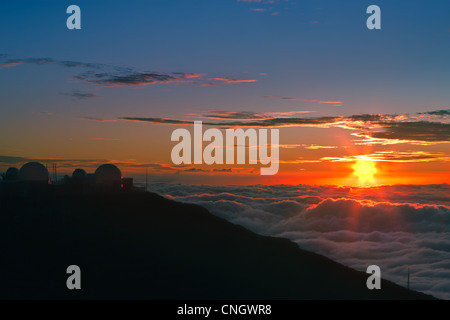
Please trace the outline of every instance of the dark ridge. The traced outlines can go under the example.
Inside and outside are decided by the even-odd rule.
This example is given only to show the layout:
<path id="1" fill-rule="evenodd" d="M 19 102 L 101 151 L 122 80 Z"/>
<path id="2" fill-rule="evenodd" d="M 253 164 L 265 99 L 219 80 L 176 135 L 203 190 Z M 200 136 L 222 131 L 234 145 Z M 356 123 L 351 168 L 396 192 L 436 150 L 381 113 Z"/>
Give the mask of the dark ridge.
<path id="1" fill-rule="evenodd" d="M 434 299 L 430 296 L 415 292 L 383 280 L 381 290 L 368 290 L 366 286 L 367 274 L 353 270 L 322 256 L 302 250 L 294 243 L 286 239 L 262 236 L 214 216 L 201 206 L 175 202 L 151 193 L 125 193 L 71 194 L 53 191 L 34 196 L 0 193 L 0 251 L 1 255 L 0 274 L 0 299 Z M 73 264 L 80 266 L 82 289 L 70 291 L 66 287 L 67 267 Z"/>

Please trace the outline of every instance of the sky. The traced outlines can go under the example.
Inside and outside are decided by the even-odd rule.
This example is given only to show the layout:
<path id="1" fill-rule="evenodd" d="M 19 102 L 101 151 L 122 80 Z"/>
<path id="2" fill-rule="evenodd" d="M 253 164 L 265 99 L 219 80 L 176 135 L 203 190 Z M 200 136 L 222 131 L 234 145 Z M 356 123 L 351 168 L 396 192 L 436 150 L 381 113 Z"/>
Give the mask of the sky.
<path id="1" fill-rule="evenodd" d="M 100 163 L 116 163 L 126 176 L 141 177 L 146 168 L 154 182 L 222 184 L 297 184 L 356 185 L 448 183 L 450 176 L 450 78 L 450 26 L 448 1 L 323 1 L 263 0 L 63 1 L 7 1 L 0 2 L 0 106 L 2 123 L 0 127 L 0 171 L 31 161 L 57 163 L 60 174 L 69 173 L 79 166 L 92 173 Z M 171 133 L 179 127 L 192 131 L 193 120 L 202 120 L 205 128 L 255 128 L 280 129 L 280 170 L 275 176 L 260 176 L 260 165 L 174 165 L 171 160 Z M 81 30 L 70 30 L 66 28 L 67 6 L 75 4 L 81 8 Z M 381 30 L 368 30 L 366 8 L 373 3 L 381 8 Z"/>

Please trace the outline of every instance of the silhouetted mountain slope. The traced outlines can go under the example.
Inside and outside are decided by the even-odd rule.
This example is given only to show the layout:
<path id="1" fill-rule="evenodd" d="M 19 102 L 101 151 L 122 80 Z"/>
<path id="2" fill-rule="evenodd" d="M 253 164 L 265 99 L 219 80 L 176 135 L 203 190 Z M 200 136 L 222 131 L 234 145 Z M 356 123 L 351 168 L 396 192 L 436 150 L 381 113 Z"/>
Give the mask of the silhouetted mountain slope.
<path id="1" fill-rule="evenodd" d="M 214 216 L 201 206 L 178 203 L 150 193 L 129 193 L 86 195 L 70 195 L 52 193 L 37 197 L 9 196 L 1 195 L 0 233 L 1 275 L 0 298 L 76 298 L 197 299 L 426 299 L 430 296 L 408 290 L 387 281 L 382 281 L 382 289 L 370 291 L 366 287 L 367 274 L 349 269 L 322 256 L 299 249 L 297 245 L 285 239 L 261 236 Z M 73 264 L 80 266 L 82 274 L 82 289 L 71 291 L 66 288 L 66 267 Z"/>

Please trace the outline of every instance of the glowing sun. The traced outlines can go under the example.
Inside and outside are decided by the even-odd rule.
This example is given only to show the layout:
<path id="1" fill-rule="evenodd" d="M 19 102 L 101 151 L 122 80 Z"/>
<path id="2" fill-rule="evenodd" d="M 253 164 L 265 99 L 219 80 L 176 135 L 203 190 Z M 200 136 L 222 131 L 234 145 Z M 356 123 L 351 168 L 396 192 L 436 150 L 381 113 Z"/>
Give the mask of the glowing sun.
<path id="1" fill-rule="evenodd" d="M 367 182 L 373 179 L 373 175 L 375 174 L 377 170 L 376 171 L 375 163 L 371 161 L 359 160 L 355 163 L 354 168 L 354 172 L 358 177 L 360 180 L 367 181 Z"/>

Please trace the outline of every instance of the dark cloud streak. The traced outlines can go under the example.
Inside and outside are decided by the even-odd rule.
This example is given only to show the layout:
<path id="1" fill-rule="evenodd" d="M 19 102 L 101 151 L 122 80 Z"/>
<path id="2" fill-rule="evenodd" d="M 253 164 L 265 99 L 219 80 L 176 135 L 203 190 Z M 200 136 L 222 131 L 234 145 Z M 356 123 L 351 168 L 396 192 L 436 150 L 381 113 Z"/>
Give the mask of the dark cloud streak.
<path id="1" fill-rule="evenodd" d="M 265 117 L 252 112 L 238 112 L 216 111 L 214 112 L 205 114 L 202 118 L 213 119 L 223 119 L 224 121 L 213 122 L 209 121 L 203 121 L 203 125 L 219 127 L 280 127 L 295 126 L 300 127 L 304 126 L 308 127 L 338 127 L 353 130 L 361 130 L 354 136 L 371 139 L 388 140 L 400 142 L 408 142 L 441 143 L 450 141 L 450 123 L 426 121 L 404 121 L 398 120 L 396 115 L 365 114 L 346 117 L 336 117 L 296 118 L 288 117 L 284 118 L 274 117 Z M 142 122 L 176 125 L 192 125 L 194 122 L 190 120 L 163 118 L 127 117 L 121 117 L 120 120 Z"/>
<path id="2" fill-rule="evenodd" d="M 194 84 L 198 86 L 214 86 L 232 84 L 248 84 L 258 81 L 253 79 L 238 79 L 230 77 L 216 77 L 208 78 L 205 74 L 197 73 L 174 72 L 164 73 L 152 71 L 138 71 L 131 68 L 114 66 L 96 63 L 88 63 L 76 61 L 64 60 L 57 60 L 50 58 L 29 58 L 25 59 L 10 59 L 0 63 L 0 68 L 14 67 L 21 65 L 56 65 L 68 68 L 80 68 L 87 69 L 87 71 L 72 76 L 73 79 L 83 81 L 88 84 L 92 84 L 107 87 L 118 87 L 129 86 L 133 87 L 156 84 L 181 83 L 187 83 Z M 4 59 L 6 55 L 0 55 L 0 59 Z"/>
<path id="3" fill-rule="evenodd" d="M 442 116 L 450 116 L 450 109 L 446 109 L 448 110 L 439 110 L 426 112 L 418 113 L 421 114 L 433 115 Z"/>
<path id="4" fill-rule="evenodd" d="M 63 95 L 64 95 L 72 97 L 73 100 L 81 100 L 93 98 L 98 97 L 94 94 L 89 92 L 84 92 L 79 90 L 75 90 L 71 92 L 63 93 Z"/>

